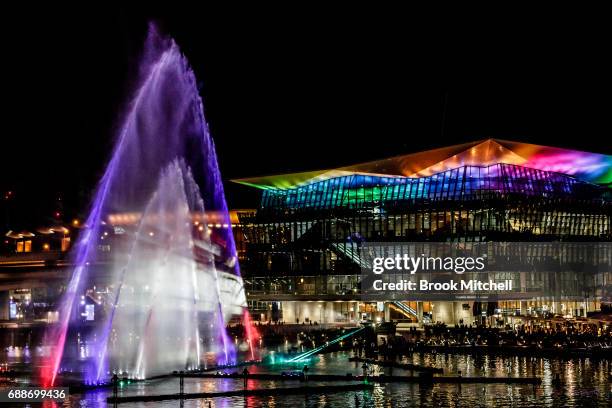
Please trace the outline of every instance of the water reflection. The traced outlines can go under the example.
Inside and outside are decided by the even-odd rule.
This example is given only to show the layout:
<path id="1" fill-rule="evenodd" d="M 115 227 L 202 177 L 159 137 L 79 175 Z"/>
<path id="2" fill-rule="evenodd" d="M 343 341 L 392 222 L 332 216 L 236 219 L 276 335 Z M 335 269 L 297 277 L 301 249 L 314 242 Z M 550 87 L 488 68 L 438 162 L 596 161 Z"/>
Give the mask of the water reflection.
<path id="1" fill-rule="evenodd" d="M 516 357 L 480 355 L 456 355 L 424 353 L 415 353 L 403 359 L 404 363 L 442 367 L 446 374 L 461 374 L 465 376 L 540 376 L 543 381 L 541 386 L 496 384 L 436 384 L 432 386 L 422 386 L 418 384 L 393 384 L 376 385 L 372 392 L 349 392 L 325 395 L 317 394 L 262 397 L 241 397 L 189 400 L 184 401 L 185 408 L 229 407 L 394 407 L 473 407 L 496 406 L 502 407 L 591 406 L 609 406 L 611 388 L 608 374 L 612 368 L 610 361 L 586 358 L 565 360 L 529 357 Z M 339 352 L 316 356 L 308 364 L 310 369 L 309 374 L 361 374 L 361 363 L 348 362 L 349 352 Z M 32 356 L 37 351 L 24 347 L 4 347 L 0 356 L 0 367 L 4 364 L 23 373 L 19 380 L 27 382 Z M 120 395 L 134 395 L 176 393 L 178 389 L 178 378 L 166 378 L 139 383 L 134 383 L 119 390 Z M 210 392 L 243 389 L 242 379 L 228 379 L 185 378 L 185 392 Z M 107 407 L 106 398 L 112 393 L 108 388 L 72 396 L 65 407 Z M 300 369 L 303 364 L 295 365 L 278 362 L 274 364 L 248 366 L 250 373 L 279 373 L 286 370 Z M 250 379 L 247 384 L 249 388 L 293 387 L 299 385 L 299 381 L 260 381 Z M 411 370 L 373 366 L 372 375 L 416 375 Z M 123 408 L 180 407 L 178 400 L 160 403 L 145 403 L 121 404 Z M 554 379 L 558 373 L 562 384 L 556 385 Z M 312 385 L 322 385 L 313 380 Z M 46 404 L 50 408 L 56 404 Z"/>

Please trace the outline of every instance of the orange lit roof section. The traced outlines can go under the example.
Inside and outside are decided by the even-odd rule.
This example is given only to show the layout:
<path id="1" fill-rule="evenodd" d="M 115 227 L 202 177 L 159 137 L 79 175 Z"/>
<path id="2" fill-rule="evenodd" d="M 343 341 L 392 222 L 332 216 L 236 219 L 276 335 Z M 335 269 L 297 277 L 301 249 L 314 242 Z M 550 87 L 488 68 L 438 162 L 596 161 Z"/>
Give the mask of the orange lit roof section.
<path id="1" fill-rule="evenodd" d="M 466 166 L 487 166 L 499 163 L 512 164 L 547 171 L 563 173 L 585 181 L 602 184 L 612 183 L 612 156 L 586 152 L 497 139 L 488 139 L 456 145 L 374 161 L 336 168 L 297 173 L 237 179 L 234 182 L 263 189 L 287 189 L 336 177 L 354 174 L 364 174 L 397 177 L 425 177 L 451 169 Z"/>

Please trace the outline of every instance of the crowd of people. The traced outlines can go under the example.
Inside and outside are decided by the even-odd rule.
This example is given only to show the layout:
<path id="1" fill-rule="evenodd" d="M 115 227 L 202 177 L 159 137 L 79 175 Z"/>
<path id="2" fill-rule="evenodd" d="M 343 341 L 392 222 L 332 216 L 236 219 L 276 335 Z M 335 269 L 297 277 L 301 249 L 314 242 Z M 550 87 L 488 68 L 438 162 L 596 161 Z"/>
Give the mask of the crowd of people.
<path id="1" fill-rule="evenodd" d="M 423 341 L 429 344 L 440 345 L 466 345 L 513 346 L 527 346 L 556 347 L 560 346 L 569 347 L 573 345 L 595 345 L 612 344 L 612 331 L 610 327 L 605 328 L 591 324 L 585 324 L 576 326 L 569 322 L 564 324 L 545 325 L 529 325 L 525 324 L 514 327 L 507 326 L 503 328 L 493 328 L 482 326 L 468 325 L 458 325 L 451 327 L 441 324 L 426 326 L 422 333 Z M 415 330 L 411 333 L 410 338 L 420 339 L 420 334 Z"/>
<path id="2" fill-rule="evenodd" d="M 532 353 L 536 352 L 563 354 L 567 353 L 612 356 L 612 330 L 609 326 L 605 328 L 592 325 L 574 326 L 570 324 L 553 326 L 521 325 L 516 327 L 494 328 L 484 326 L 468 325 L 447 326 L 443 324 L 427 325 L 421 330 L 414 328 L 401 334 L 381 336 L 376 340 L 361 338 L 353 338 L 352 349 L 356 355 L 369 357 L 376 354 L 392 360 L 398 356 L 420 351 L 441 352 L 484 352 L 488 351 L 518 353 Z"/>
<path id="3" fill-rule="evenodd" d="M 335 344 L 328 351 L 340 349 L 352 349 L 355 355 L 368 357 L 381 356 L 393 358 L 415 352 L 448 352 L 452 353 L 485 352 L 524 354 L 534 353 L 592 355 L 606 355 L 612 358 L 612 325 L 599 325 L 582 322 L 560 322 L 542 321 L 513 326 L 495 327 L 473 324 L 469 325 L 461 324 L 450 326 L 440 323 L 426 325 L 421 328 L 414 327 L 406 331 L 388 332 L 382 335 L 373 327 L 346 341 Z M 255 325 L 263 345 L 271 346 L 284 344 L 301 345 L 292 349 L 301 350 L 321 345 L 345 333 L 341 328 L 332 328 L 319 325 L 298 325 L 278 323 Z M 240 335 L 242 326 L 238 325 L 230 329 Z"/>

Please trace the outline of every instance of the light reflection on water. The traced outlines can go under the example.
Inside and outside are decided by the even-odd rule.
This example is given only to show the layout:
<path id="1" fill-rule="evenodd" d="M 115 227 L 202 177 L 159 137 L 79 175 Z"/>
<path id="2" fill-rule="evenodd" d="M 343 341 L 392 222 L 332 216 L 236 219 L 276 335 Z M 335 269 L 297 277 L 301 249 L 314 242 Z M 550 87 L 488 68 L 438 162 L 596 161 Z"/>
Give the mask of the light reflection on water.
<path id="1" fill-rule="evenodd" d="M 507 376 L 509 371 L 511 376 L 538 376 L 543 378 L 543 384 L 535 388 L 531 385 L 484 384 L 439 384 L 429 387 L 412 384 L 395 384 L 377 385 L 372 392 L 349 392 L 326 395 L 316 394 L 291 396 L 259 397 L 241 397 L 192 400 L 185 400 L 183 406 L 187 408 L 226 407 L 389 407 L 484 407 L 488 406 L 511 407 L 536 407 L 559 406 L 568 407 L 591 406 L 608 406 L 612 390 L 608 376 L 612 363 L 606 360 L 579 359 L 563 360 L 526 357 L 504 357 L 415 353 L 403 361 L 416 364 L 431 365 L 444 368 L 445 374 L 457 374 L 460 370 L 463 376 Z M 309 362 L 310 374 L 362 374 L 361 363 L 348 362 L 349 352 L 337 352 L 318 356 Z M 178 392 L 178 378 L 168 378 L 132 384 L 120 390 L 120 395 L 166 394 Z M 242 379 L 209 379 L 185 378 L 185 392 L 210 392 L 243 389 Z M 107 389 L 72 396 L 66 407 L 106 407 L 106 397 L 112 393 Z M 300 369 L 304 364 L 295 365 L 277 364 L 249 366 L 250 373 L 277 373 L 290 369 Z M 298 381 L 263 381 L 249 380 L 248 388 L 292 387 L 299 385 Z M 125 408 L 180 407 L 179 401 L 120 404 Z M 375 367 L 372 374 L 401 375 L 412 375 L 409 370 Z M 0 363 L 7 358 L 14 362 L 16 350 L 12 349 L 9 357 L 6 352 L 0 358 Z M 563 382 L 562 386 L 553 386 L 553 380 L 557 372 Z M 312 386 L 324 384 L 311 381 Z"/>

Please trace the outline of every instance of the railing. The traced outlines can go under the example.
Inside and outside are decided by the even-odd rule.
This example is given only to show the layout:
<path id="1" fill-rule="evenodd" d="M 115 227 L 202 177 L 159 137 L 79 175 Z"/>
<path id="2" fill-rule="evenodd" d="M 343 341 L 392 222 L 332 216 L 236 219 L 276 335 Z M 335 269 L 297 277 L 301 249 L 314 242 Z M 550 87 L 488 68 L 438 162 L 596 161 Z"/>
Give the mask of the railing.
<path id="1" fill-rule="evenodd" d="M 354 262 L 362 268 L 370 269 L 370 265 L 362 259 L 359 253 L 358 247 L 357 243 L 352 242 L 344 243 L 331 243 L 331 248 L 335 249 L 352 261 Z"/>
<path id="2" fill-rule="evenodd" d="M 244 280 L 244 285 L 247 295 L 303 295 L 307 296 L 322 295 L 337 295 L 341 296 L 354 295 L 359 295 L 359 275 L 342 275 L 308 276 L 304 275 L 285 277 L 281 278 L 277 277 L 264 276 L 252 277 L 247 275 Z"/>
<path id="3" fill-rule="evenodd" d="M 6 254 L 0 254 L 0 264 L 6 264 L 28 262 L 44 262 L 62 259 L 66 253 L 61 251 L 42 251 L 38 252 L 26 252 Z"/>
<path id="4" fill-rule="evenodd" d="M 392 304 L 405 313 L 413 316 L 417 318 L 418 318 L 418 314 L 416 310 L 415 310 L 411 307 L 400 301 L 396 301 L 392 302 Z"/>

